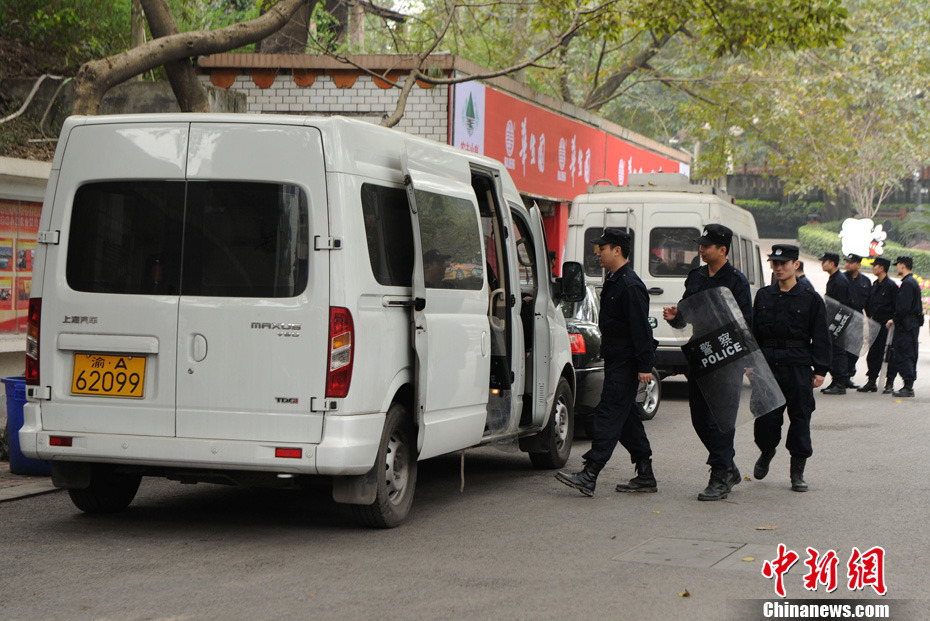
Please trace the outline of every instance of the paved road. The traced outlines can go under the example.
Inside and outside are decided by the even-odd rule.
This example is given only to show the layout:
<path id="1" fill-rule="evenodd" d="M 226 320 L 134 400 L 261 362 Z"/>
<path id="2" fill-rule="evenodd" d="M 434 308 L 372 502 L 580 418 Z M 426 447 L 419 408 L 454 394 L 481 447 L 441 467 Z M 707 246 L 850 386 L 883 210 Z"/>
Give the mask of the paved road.
<path id="1" fill-rule="evenodd" d="M 490 448 L 467 453 L 462 493 L 457 455 L 424 462 L 414 509 L 406 523 L 393 531 L 372 531 L 350 526 L 323 490 L 304 494 L 145 481 L 131 509 L 117 516 L 87 516 L 73 508 L 66 493 L 56 492 L 0 504 L 0 619 L 224 619 L 279 618 L 401 619 L 416 618 L 541 618 L 723 619 L 743 599 L 774 598 L 774 583 L 759 573 L 763 559 L 774 560 L 779 542 L 802 556 L 784 580 L 789 598 L 877 598 L 870 586 L 855 593 L 846 588 L 846 563 L 855 545 L 861 552 L 882 545 L 888 599 L 911 600 L 909 618 L 930 618 L 925 569 L 930 545 L 930 462 L 926 459 L 930 422 L 930 380 L 918 381 L 916 399 L 899 401 L 873 394 L 819 399 L 813 427 L 815 452 L 808 469 L 809 494 L 789 491 L 787 453 L 780 451 L 765 482 L 744 480 L 725 502 L 701 503 L 694 498 L 707 481 L 705 457 L 690 427 L 682 383 L 668 380 L 662 410 L 647 426 L 654 448 L 660 493 L 633 497 L 612 492 L 613 483 L 633 474 L 625 456 L 619 452 L 603 472 L 597 496 L 589 500 L 556 482 L 550 473 L 533 470 L 524 455 Z M 831 594 L 806 592 L 802 581 L 807 547 L 838 553 L 840 587 Z M 737 462 L 748 476 L 757 453 L 752 443 L 751 421 L 743 420 L 737 431 Z M 921 352 L 920 377 L 930 378 L 930 350 Z M 570 465 L 577 468 L 586 442 L 575 447 Z"/>

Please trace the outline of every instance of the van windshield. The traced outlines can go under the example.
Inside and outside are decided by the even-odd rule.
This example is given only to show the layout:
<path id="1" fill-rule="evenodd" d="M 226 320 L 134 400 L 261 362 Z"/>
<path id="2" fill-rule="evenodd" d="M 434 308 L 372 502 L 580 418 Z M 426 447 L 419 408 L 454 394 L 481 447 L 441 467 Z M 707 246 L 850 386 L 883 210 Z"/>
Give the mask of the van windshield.
<path id="1" fill-rule="evenodd" d="M 242 297 L 294 297 L 306 289 L 308 269 L 308 209 L 305 195 L 297 186 L 269 183 L 154 181 L 124 181 L 88 184 L 79 188 L 74 200 L 67 250 L 67 281 L 77 292 Z"/>

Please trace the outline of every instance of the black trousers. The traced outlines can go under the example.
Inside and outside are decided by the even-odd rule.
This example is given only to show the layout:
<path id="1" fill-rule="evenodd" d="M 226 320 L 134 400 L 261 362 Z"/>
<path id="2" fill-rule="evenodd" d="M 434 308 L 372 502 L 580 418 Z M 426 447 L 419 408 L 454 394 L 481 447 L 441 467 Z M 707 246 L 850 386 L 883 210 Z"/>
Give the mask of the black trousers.
<path id="1" fill-rule="evenodd" d="M 633 404 L 638 387 L 638 373 L 635 362 L 630 356 L 614 357 L 605 352 L 605 376 L 601 399 L 594 413 L 594 428 L 591 448 L 583 456 L 583 460 L 604 464 L 609 460 L 618 442 L 630 453 L 631 463 L 652 457 L 651 447 L 642 422 Z"/>
<path id="2" fill-rule="evenodd" d="M 896 322 L 893 338 L 893 347 L 892 362 L 894 371 L 910 386 L 916 379 L 916 368 L 919 328 L 915 321 L 914 327 L 906 328 Z M 889 370 L 889 379 L 893 378 L 891 364 Z"/>
<path id="3" fill-rule="evenodd" d="M 888 330 L 882 321 L 877 337 L 871 346 L 867 355 L 867 365 L 868 369 L 867 373 L 869 381 L 874 382 L 878 379 L 883 361 L 885 347 L 887 343 Z"/>
<path id="4" fill-rule="evenodd" d="M 772 369 L 778 384 L 786 398 L 786 404 L 771 412 L 756 418 L 754 424 L 754 436 L 756 444 L 763 452 L 776 449 L 780 443 L 785 410 L 788 414 L 789 424 L 786 442 L 786 447 L 791 455 L 806 458 L 812 455 L 810 428 L 811 417 L 815 407 L 814 395 L 812 382 L 813 372 L 810 366 L 788 365 L 772 365 Z"/>
<path id="5" fill-rule="evenodd" d="M 849 376 L 847 362 L 848 364 L 848 352 L 843 348 L 834 344 L 832 348 L 832 362 L 830 372 L 833 382 L 840 381 L 841 383 Z"/>
<path id="6" fill-rule="evenodd" d="M 707 464 L 713 467 L 723 467 L 728 468 L 732 466 L 735 453 L 734 445 L 736 416 L 739 404 L 740 389 L 742 385 L 743 369 L 737 366 L 730 370 L 725 370 L 714 379 L 720 381 L 716 388 L 720 401 L 715 400 L 719 411 L 714 416 L 699 385 L 689 374 L 688 381 L 689 403 L 693 428 L 708 452 Z M 717 419 L 724 423 L 728 431 L 722 431 Z"/>

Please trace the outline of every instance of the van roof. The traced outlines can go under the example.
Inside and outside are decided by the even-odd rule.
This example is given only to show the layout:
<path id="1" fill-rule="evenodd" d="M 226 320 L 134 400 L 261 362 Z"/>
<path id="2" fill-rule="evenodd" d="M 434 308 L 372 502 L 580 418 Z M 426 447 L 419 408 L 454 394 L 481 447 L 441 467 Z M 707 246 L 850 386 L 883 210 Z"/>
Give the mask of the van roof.
<path id="1" fill-rule="evenodd" d="M 266 124 L 317 127 L 323 135 L 325 160 L 328 171 L 370 175 L 377 170 L 400 171 L 402 155 L 412 147 L 417 150 L 455 155 L 475 164 L 505 172 L 503 164 L 495 159 L 453 147 L 445 144 L 360 120 L 337 116 L 322 117 L 305 115 L 185 113 L 139 114 L 86 116 L 72 116 L 67 119 L 62 129 L 62 137 L 66 138 L 71 129 L 78 126 L 125 124 L 168 124 L 191 123 L 228 124 Z M 501 176 L 505 193 L 519 193 L 509 174 Z M 60 159 L 63 149 L 58 149 L 52 168 L 59 169 L 61 165 Z"/>
<path id="2" fill-rule="evenodd" d="M 598 194 L 616 192 L 673 192 L 677 193 L 684 192 L 698 194 L 710 194 L 718 196 L 726 202 L 730 202 L 730 197 L 726 191 L 711 185 L 691 183 L 689 177 L 680 173 L 636 173 L 627 175 L 627 184 L 620 186 L 609 184 L 599 184 L 588 186 L 586 190 L 586 194 Z"/>

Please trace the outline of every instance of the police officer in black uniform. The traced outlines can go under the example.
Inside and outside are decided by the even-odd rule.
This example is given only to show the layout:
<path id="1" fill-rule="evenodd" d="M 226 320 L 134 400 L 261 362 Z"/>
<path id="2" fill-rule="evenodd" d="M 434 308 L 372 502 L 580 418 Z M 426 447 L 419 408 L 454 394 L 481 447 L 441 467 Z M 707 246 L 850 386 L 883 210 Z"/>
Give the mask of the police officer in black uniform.
<path id="1" fill-rule="evenodd" d="M 699 244 L 701 257 L 706 264 L 691 271 L 685 282 L 685 291 L 682 300 L 707 289 L 722 287 L 730 289 L 748 326 L 751 326 L 752 300 L 748 280 L 740 271 L 734 268 L 727 258 L 732 242 L 733 233 L 728 227 L 715 223 L 707 224 L 701 237 L 695 240 Z M 709 453 L 707 464 L 711 466 L 710 480 L 705 490 L 698 495 L 699 500 L 712 501 L 726 498 L 733 487 L 741 481 L 741 475 L 734 462 L 735 451 L 734 446 L 735 429 L 725 432 L 720 431 L 700 387 L 689 372 L 688 378 L 689 402 L 693 428 Z M 687 318 L 680 315 L 677 306 L 663 308 L 663 316 L 673 327 L 682 328 L 687 324 Z M 742 370 L 731 379 L 742 387 Z M 733 407 L 735 411 L 739 404 L 738 389 L 734 394 Z M 732 387 L 721 386 L 722 391 Z"/>
<path id="2" fill-rule="evenodd" d="M 872 284 L 869 278 L 860 272 L 862 258 L 858 255 L 851 253 L 845 256 L 845 274 L 850 284 L 850 292 L 851 308 L 860 312 L 864 311 L 868 299 Z M 851 380 L 856 373 L 856 367 L 859 357 L 858 353 L 847 352 L 847 376 L 845 384 L 846 389 L 856 389 L 860 388 Z M 858 340 L 862 341 L 862 335 L 859 327 L 857 323 L 853 328 L 859 331 Z"/>
<path id="3" fill-rule="evenodd" d="M 655 355 L 655 344 L 648 318 L 649 300 L 645 285 L 627 263 L 632 246 L 632 237 L 621 228 L 605 228 L 603 235 L 594 241 L 601 264 L 608 272 L 601 294 L 599 325 L 602 335 L 601 351 L 604 359 L 604 384 L 600 402 L 595 412 L 592 446 L 583 456 L 585 462 L 582 471 L 574 473 L 559 472 L 556 476 L 558 480 L 588 496 L 593 496 L 598 475 L 611 456 L 618 441 L 629 451 L 643 489 L 637 491 L 657 491 L 652 466 L 652 452 L 643 424 L 635 410 L 634 403 L 638 383 L 648 383 L 652 378 Z"/>
<path id="4" fill-rule="evenodd" d="M 820 258 L 823 271 L 830 274 L 826 289 L 826 295 L 838 303 L 852 308 L 850 285 L 844 273 L 838 269 L 839 259 L 839 253 L 827 252 Z M 835 343 L 832 348 L 832 364 L 830 370 L 832 378 L 831 383 L 820 392 L 830 395 L 845 395 L 848 372 L 848 356 L 846 350 Z"/>
<path id="5" fill-rule="evenodd" d="M 798 283 L 795 274 L 799 253 L 797 245 L 775 244 L 769 259 L 778 283 L 760 289 L 756 295 L 753 308 L 753 333 L 786 399 L 786 405 L 755 419 L 754 427 L 755 442 L 762 452 L 754 467 L 754 477 L 759 480 L 766 477 L 780 441 L 785 409 L 789 419 L 786 447 L 791 456 L 790 471 L 792 490 L 803 493 L 809 488 L 803 478 L 806 461 L 812 454 L 810 423 L 815 404 L 813 389 L 821 385 L 831 362 L 831 338 L 827 328 L 825 305 L 820 296 Z"/>
<path id="6" fill-rule="evenodd" d="M 816 293 L 816 290 L 810 280 L 806 276 L 804 272 L 804 262 L 799 260 L 799 266 L 796 274 L 798 282 L 807 288 Z M 776 284 L 777 280 L 775 279 L 773 273 L 772 280 L 772 284 Z"/>
<path id="7" fill-rule="evenodd" d="M 893 320 L 887 321 L 886 326 L 890 328 L 893 322 L 894 327 L 892 363 L 896 374 L 900 374 L 904 382 L 903 388 L 892 392 L 894 397 L 914 397 L 913 385 L 916 378 L 916 366 L 919 328 L 923 323 L 923 316 L 920 287 L 912 273 L 913 261 L 910 256 L 900 256 L 895 259 L 897 274 L 901 279 Z M 889 365 L 889 381 L 893 381 L 892 369 Z"/>
<path id="8" fill-rule="evenodd" d="M 873 261 L 872 272 L 877 278 L 872 284 L 865 310 L 866 315 L 880 325 L 880 330 L 867 355 L 868 379 L 866 384 L 856 390 L 859 392 L 878 392 L 877 380 L 880 374 L 887 342 L 888 330 L 886 323 L 893 318 L 898 290 L 898 285 L 887 275 L 891 260 L 877 256 Z M 891 384 L 894 379 L 888 375 L 888 393 L 892 392 Z"/>

